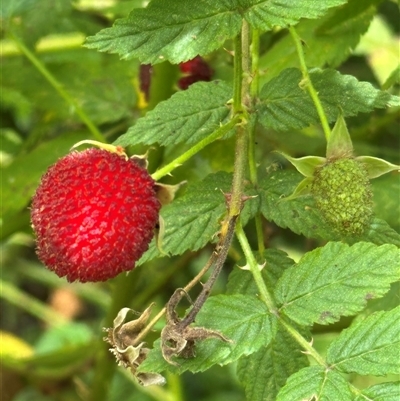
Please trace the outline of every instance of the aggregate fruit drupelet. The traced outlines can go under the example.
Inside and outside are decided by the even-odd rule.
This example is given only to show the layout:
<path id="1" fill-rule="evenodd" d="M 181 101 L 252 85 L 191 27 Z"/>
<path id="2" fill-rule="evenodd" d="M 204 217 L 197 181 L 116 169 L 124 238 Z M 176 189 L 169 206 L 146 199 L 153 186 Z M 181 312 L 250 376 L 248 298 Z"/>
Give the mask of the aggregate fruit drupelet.
<path id="1" fill-rule="evenodd" d="M 68 281 L 95 282 L 110 279 L 122 272 L 132 270 L 136 262 L 148 248 L 159 218 L 160 203 L 157 198 L 155 182 L 144 167 L 140 166 L 135 159 L 128 159 L 123 155 L 96 148 L 92 148 L 80 152 L 74 151 L 57 161 L 44 175 L 32 201 L 31 212 L 32 225 L 37 237 L 37 253 L 40 260 L 60 277 L 66 276 Z"/>

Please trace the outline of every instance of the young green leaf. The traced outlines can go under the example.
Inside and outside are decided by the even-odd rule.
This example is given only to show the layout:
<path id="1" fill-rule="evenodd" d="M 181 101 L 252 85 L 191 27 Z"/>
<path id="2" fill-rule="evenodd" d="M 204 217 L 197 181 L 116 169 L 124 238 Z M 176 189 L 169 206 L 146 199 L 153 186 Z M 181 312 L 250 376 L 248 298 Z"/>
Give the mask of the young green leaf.
<path id="1" fill-rule="evenodd" d="M 326 401 L 330 400 L 341 401 L 349 401 L 353 400 L 353 396 L 345 379 L 338 373 L 320 366 L 312 366 L 310 367 L 304 368 L 290 377 L 285 385 L 278 394 L 277 401 L 294 401 L 317 400 Z"/>
<path id="2" fill-rule="evenodd" d="M 189 186 L 185 194 L 170 204 L 162 208 L 161 215 L 164 220 L 165 228 L 165 232 L 161 246 L 163 251 L 172 255 L 179 255 L 189 249 L 193 251 L 198 250 L 214 239 L 220 228 L 220 222 L 226 212 L 226 204 L 224 193 L 228 193 L 231 189 L 232 175 L 224 172 L 220 172 L 207 176 L 203 181 L 195 183 Z M 244 222 L 248 221 L 259 208 L 253 206 L 258 204 L 258 198 L 253 198 L 246 202 L 242 212 L 244 217 Z M 161 254 L 153 241 L 149 249 L 140 260 L 139 265 Z M 253 195 L 255 191 L 249 190 L 248 194 Z"/>
<path id="3" fill-rule="evenodd" d="M 179 63 L 193 58 L 197 55 L 205 55 L 222 46 L 225 40 L 233 37 L 239 32 L 241 25 L 241 16 L 238 11 L 236 2 L 201 0 L 194 2 L 190 0 L 177 0 L 166 2 L 162 0 L 152 0 L 145 9 L 134 9 L 127 18 L 118 19 L 111 28 L 103 29 L 95 35 L 87 38 L 85 46 L 100 51 L 119 54 L 122 59 L 138 58 L 144 64 L 155 64 L 168 60 L 173 63 Z"/>
<path id="4" fill-rule="evenodd" d="M 374 313 L 362 321 L 358 322 L 342 332 L 336 340 L 331 345 L 328 350 L 327 357 L 327 361 L 331 366 L 339 369 L 344 372 L 348 373 L 355 372 L 362 375 L 371 375 L 400 374 L 400 368 L 399 358 L 400 352 L 400 305 L 391 311 Z"/>
<path id="5" fill-rule="evenodd" d="M 230 114 L 230 109 L 226 103 L 232 96 L 231 86 L 221 80 L 211 82 L 199 82 L 192 85 L 187 90 L 175 93 L 171 98 L 158 104 L 155 108 L 147 113 L 145 117 L 138 119 L 135 125 L 129 128 L 127 133 L 118 138 L 114 144 L 124 146 L 140 143 L 149 144 L 158 143 L 162 145 L 178 144 L 182 142 L 190 144 L 197 143 L 215 130 L 219 128 L 220 124 L 224 123 Z"/>
<path id="6" fill-rule="evenodd" d="M 400 382 L 388 382 L 384 383 L 380 383 L 371 387 L 364 389 L 360 395 L 356 397 L 354 401 L 398 401 L 400 393 Z"/>
<path id="7" fill-rule="evenodd" d="M 244 14 L 245 18 L 253 27 L 264 31 L 272 29 L 275 26 L 280 26 L 282 27 L 296 24 L 302 18 L 309 18 L 311 19 L 320 17 L 326 13 L 328 9 L 337 6 L 344 4 L 348 0 L 326 0 L 322 1 L 308 0 L 295 1 L 289 0 L 247 0 L 248 8 Z"/>
<path id="8" fill-rule="evenodd" d="M 315 107 L 311 98 L 305 88 L 301 87 L 303 77 L 299 69 L 290 68 L 282 71 L 280 75 L 268 82 L 261 90 L 258 111 L 260 118 L 260 122 L 265 128 L 283 131 L 294 128 L 299 129 L 319 121 Z M 323 70 L 319 69 L 314 69 L 309 72 L 311 80 L 318 94 L 325 112 L 329 121 L 336 121 L 341 109 L 343 116 L 353 116 L 361 112 L 370 112 L 376 108 L 383 108 L 400 105 L 400 97 L 375 89 L 369 82 L 359 82 L 355 77 L 348 75 L 342 75 L 337 71 L 330 69 Z"/>
<path id="9" fill-rule="evenodd" d="M 314 323 L 327 324 L 337 321 L 342 316 L 353 315 L 365 307 L 367 300 L 382 297 L 390 288 L 390 284 L 400 278 L 400 267 L 399 262 L 400 252 L 394 245 L 385 245 L 379 246 L 369 243 L 359 242 L 350 247 L 346 244 L 337 242 L 330 242 L 322 248 L 318 248 L 304 255 L 297 265 L 287 270 L 278 282 L 275 293 L 277 301 L 282 306 L 280 310 L 293 320 L 302 325 L 310 325 Z"/>
<path id="10" fill-rule="evenodd" d="M 284 272 L 287 269 L 294 264 L 294 261 L 288 257 L 286 253 L 277 249 L 272 248 L 265 250 L 264 255 L 263 254 L 266 263 L 261 272 L 268 289 L 273 290 L 278 280 Z M 229 294 L 233 294 L 238 293 L 246 295 L 257 295 L 259 291 L 250 272 L 236 267 L 229 276 L 226 293 Z"/>
<path id="11" fill-rule="evenodd" d="M 308 365 L 308 359 L 301 351 L 298 344 L 293 339 L 278 323 L 278 328 L 277 332 L 269 345 L 248 356 L 241 357 L 238 362 L 237 369 L 237 373 L 239 380 L 244 387 L 247 401 L 275 401 L 280 388 L 284 386 L 288 377 Z"/>
<path id="12" fill-rule="evenodd" d="M 138 369 L 142 372 L 161 372 L 168 369 L 172 371 L 181 373 L 187 370 L 194 372 L 204 371 L 216 364 L 225 365 L 237 360 L 242 356 L 252 354 L 262 347 L 268 345 L 273 335 L 273 329 L 268 311 L 264 303 L 255 297 L 240 295 L 217 295 L 209 298 L 199 313 L 196 319 L 196 325 L 219 331 L 233 342 L 228 343 L 215 339 L 207 339 L 196 343 L 196 358 L 188 359 L 177 358 L 176 361 L 181 365 L 177 368 L 169 364 L 162 358 L 159 341 L 154 342 L 154 349 L 149 353 L 148 357 Z"/>

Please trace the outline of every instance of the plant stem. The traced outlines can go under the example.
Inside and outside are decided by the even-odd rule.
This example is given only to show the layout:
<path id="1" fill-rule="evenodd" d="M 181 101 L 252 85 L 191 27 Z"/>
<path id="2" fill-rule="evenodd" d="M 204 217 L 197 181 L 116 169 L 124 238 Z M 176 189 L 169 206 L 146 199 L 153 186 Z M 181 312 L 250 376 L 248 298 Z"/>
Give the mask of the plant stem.
<path id="1" fill-rule="evenodd" d="M 252 274 L 260 295 L 261 300 L 265 303 L 268 308 L 270 312 L 276 314 L 277 310 L 272 297 L 269 293 L 259 268 L 260 266 L 255 258 L 240 221 L 236 225 L 236 235 L 242 248 L 244 254 L 246 258 L 246 261 L 249 266 L 251 274 Z"/>
<path id="2" fill-rule="evenodd" d="M 236 226 L 236 235 L 239 241 L 245 255 L 247 264 L 249 265 L 250 270 L 260 294 L 260 298 L 266 305 L 269 311 L 279 320 L 289 333 L 303 348 L 306 354 L 311 356 L 315 359 L 317 363 L 323 366 L 327 366 L 326 362 L 305 338 L 291 325 L 285 321 L 285 319 L 280 316 L 273 299 L 266 286 L 257 262 L 254 256 L 249 243 L 241 225 L 240 220 Z"/>
<path id="3" fill-rule="evenodd" d="M 67 320 L 55 311 L 49 307 L 38 300 L 22 291 L 13 285 L 5 281 L 0 280 L 0 296 L 7 301 L 21 309 L 26 311 L 32 315 L 43 321 L 47 324 L 51 326 L 56 326 L 67 322 Z"/>
<path id="4" fill-rule="evenodd" d="M 282 324 L 293 338 L 305 349 L 305 353 L 308 355 L 312 356 L 319 365 L 327 367 L 327 363 L 326 362 L 320 354 L 312 347 L 312 343 L 310 343 L 291 325 L 284 320 L 285 319 L 280 318 L 280 321 Z"/>
<path id="5" fill-rule="evenodd" d="M 222 269 L 228 254 L 229 249 L 233 238 L 237 216 L 228 216 L 222 225 L 220 236 L 220 241 L 217 245 L 215 252 L 214 250 L 213 257 L 215 254 L 215 261 L 211 262 L 214 264 L 214 269 L 211 275 L 207 281 L 203 286 L 202 290 L 196 299 L 190 311 L 182 320 L 179 324 L 182 327 L 186 327 L 193 323 L 198 313 L 210 294 L 211 290 L 217 279 Z"/>
<path id="6" fill-rule="evenodd" d="M 217 130 L 199 142 L 187 151 L 166 165 L 155 172 L 151 175 L 154 180 L 158 180 L 168 174 L 176 168 L 181 166 L 181 165 L 192 157 L 208 145 L 215 141 L 223 136 L 238 124 L 241 120 L 241 116 L 237 115 L 231 120 L 227 123 L 223 125 Z"/>
<path id="7" fill-rule="evenodd" d="M 28 49 L 23 43 L 23 42 L 14 35 L 12 35 L 12 38 L 18 47 L 21 51 L 29 60 L 43 76 L 53 87 L 66 102 L 71 105 L 76 113 L 92 134 L 95 139 L 100 142 L 107 142 L 102 134 L 90 119 L 86 113 L 81 107 L 77 101 L 65 90 L 63 86 L 50 72 L 41 61 L 37 58 L 35 54 Z"/>
<path id="8" fill-rule="evenodd" d="M 323 108 L 317 92 L 314 87 L 310 78 L 306 64 L 305 59 L 302 42 L 294 27 L 289 27 L 289 31 L 294 41 L 299 59 L 300 63 L 300 67 L 303 77 L 303 81 L 304 85 L 307 89 L 313 101 L 320 119 L 325 136 L 327 141 L 330 139 L 331 132 L 326 115 Z"/>
<path id="9" fill-rule="evenodd" d="M 249 53 L 248 49 L 249 45 L 249 25 L 245 20 L 242 25 L 242 34 L 235 39 L 234 90 L 234 100 L 233 109 L 234 115 L 248 114 L 246 110 L 249 106 L 249 83 L 250 69 Z M 243 205 L 243 194 L 244 184 L 248 154 L 248 126 L 247 119 L 237 126 L 234 169 L 233 176 L 232 186 L 229 203 L 228 212 L 230 217 L 239 216 Z"/>

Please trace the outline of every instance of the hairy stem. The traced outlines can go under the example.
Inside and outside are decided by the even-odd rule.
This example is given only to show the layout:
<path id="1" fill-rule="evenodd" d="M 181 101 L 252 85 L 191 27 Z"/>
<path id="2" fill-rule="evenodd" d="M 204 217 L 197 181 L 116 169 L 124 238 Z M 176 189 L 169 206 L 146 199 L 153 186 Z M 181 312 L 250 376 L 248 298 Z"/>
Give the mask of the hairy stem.
<path id="1" fill-rule="evenodd" d="M 210 277 L 204 285 L 202 291 L 196 299 L 190 311 L 180 323 L 180 326 L 185 327 L 194 322 L 197 315 L 203 305 L 211 292 L 211 290 L 217 279 L 221 271 L 224 264 L 233 238 L 236 220 L 236 216 L 228 217 L 226 221 L 223 223 L 223 227 L 221 231 L 221 239 L 215 250 L 216 259 L 214 262 L 214 269 Z"/>
<path id="2" fill-rule="evenodd" d="M 74 110 L 81 120 L 86 126 L 96 140 L 102 142 L 106 142 L 105 138 L 78 103 L 64 88 L 64 87 L 51 73 L 45 66 L 36 56 L 36 55 L 27 48 L 20 39 L 13 35 L 12 38 L 18 47 L 21 51 L 29 60 L 50 84 L 68 104 L 72 106 L 73 110 Z"/>
<path id="3" fill-rule="evenodd" d="M 323 108 L 317 92 L 314 87 L 310 78 L 305 60 L 305 57 L 303 49 L 303 45 L 301 39 L 297 33 L 294 27 L 289 27 L 289 31 L 294 41 L 299 59 L 300 63 L 300 67 L 303 77 L 304 84 L 308 91 L 313 101 L 320 119 L 323 130 L 327 141 L 330 138 L 331 132 L 326 115 Z"/>

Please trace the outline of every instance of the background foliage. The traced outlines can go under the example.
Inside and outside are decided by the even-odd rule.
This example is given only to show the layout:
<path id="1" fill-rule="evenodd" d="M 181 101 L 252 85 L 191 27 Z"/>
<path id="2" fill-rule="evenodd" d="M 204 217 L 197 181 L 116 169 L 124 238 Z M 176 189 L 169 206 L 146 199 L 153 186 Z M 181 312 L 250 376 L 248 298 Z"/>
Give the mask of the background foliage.
<path id="1" fill-rule="evenodd" d="M 282 196 L 289 196 L 302 178 L 274 149 L 296 157 L 325 154 L 325 143 L 314 104 L 298 84 L 302 77 L 295 46 L 287 30 L 276 26 L 293 24 L 306 45 L 305 60 L 330 122 L 336 121 L 339 105 L 349 128 L 357 155 L 372 155 L 399 164 L 399 98 L 399 54 L 400 12 L 395 0 L 220 1 L 175 2 L 153 1 L 146 9 L 142 1 L 5 0 L 2 5 L 1 110 L 1 324 L 1 395 L 5 401 L 88 399 L 93 381 L 111 385 L 107 400 L 273 400 L 290 375 L 287 384 L 279 394 L 278 401 L 309 397 L 328 383 L 319 393 L 322 399 L 395 400 L 399 392 L 397 363 L 389 358 L 398 352 L 399 277 L 400 213 L 398 175 L 389 174 L 372 181 L 375 217 L 365 236 L 342 243 L 320 218 L 309 196 L 281 203 Z M 175 201 L 161 211 L 167 226 L 163 247 L 172 257 L 161 257 L 153 243 L 132 274 L 101 284 L 69 284 L 43 268 L 34 255 L 34 240 L 29 221 L 29 201 L 44 171 L 81 139 L 104 139 L 127 147 L 130 154 L 143 153 L 152 145 L 149 158 L 151 174 L 208 137 L 230 117 L 226 103 L 232 98 L 233 60 L 233 37 L 240 31 L 242 18 L 261 31 L 259 119 L 255 148 L 259 174 L 258 188 L 247 185 L 246 194 L 255 197 L 246 203 L 241 220 L 253 249 L 257 247 L 254 215 L 262 215 L 262 230 L 268 242 L 262 256 L 268 263 L 261 276 L 281 308 L 306 340 L 313 338 L 315 349 L 344 375 L 312 365 L 280 321 L 269 317 L 249 273 L 236 267 L 246 265 L 238 239 L 233 242 L 223 273 L 196 322 L 221 331 L 236 342 L 233 348 L 213 340 L 200 344 L 197 358 L 166 374 L 166 387 L 140 387 L 128 372 L 116 367 L 101 339 L 101 328 L 113 319 L 122 305 L 142 312 L 151 301 L 161 308 L 177 287 L 183 287 L 200 270 L 213 248 L 220 221 L 226 210 L 223 193 L 231 188 L 235 138 L 229 126 L 222 139 L 211 144 L 160 181 L 171 184 L 188 181 L 179 191 Z M 180 92 L 177 85 L 181 73 L 177 64 L 202 54 L 214 71 L 213 82 L 199 82 Z M 148 102 L 140 90 L 140 64 L 154 63 Z M 157 350 L 145 361 L 150 371 L 169 368 Z M 356 397 L 351 394 L 346 380 L 363 391 Z M 126 284 L 116 303 L 113 290 Z M 106 360 L 106 368 L 99 373 L 98 362 Z M 146 339 L 150 343 L 158 337 L 156 331 Z"/>

